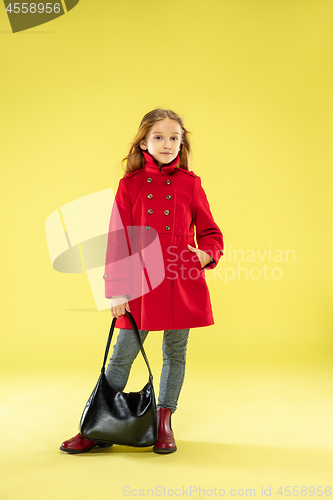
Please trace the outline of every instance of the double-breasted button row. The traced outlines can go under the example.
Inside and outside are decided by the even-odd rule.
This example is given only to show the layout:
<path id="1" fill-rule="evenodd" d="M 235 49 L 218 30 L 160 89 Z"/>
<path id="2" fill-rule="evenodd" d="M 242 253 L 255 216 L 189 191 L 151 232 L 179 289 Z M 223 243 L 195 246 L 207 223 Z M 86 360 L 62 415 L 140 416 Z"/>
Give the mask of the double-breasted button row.
<path id="1" fill-rule="evenodd" d="M 149 194 L 147 195 L 148 199 L 152 199 L 153 198 L 153 194 Z M 171 195 L 169 194 L 167 195 L 166 196 L 167 201 L 168 200 L 171 199 Z"/>
<path id="2" fill-rule="evenodd" d="M 152 178 L 148 176 L 147 180 L 148 184 L 152 182 Z M 171 180 L 167 178 L 166 182 L 167 186 L 171 184 Z M 147 195 L 148 199 L 152 199 L 153 197 L 153 193 L 152 195 L 151 193 Z M 169 210 L 165 210 L 164 213 L 165 215 L 169 215 L 170 213 L 170 211 Z M 171 199 L 171 194 L 167 194 L 169 195 L 166 195 L 166 199 L 169 200 Z M 172 228 L 168 225 L 164 227 L 166 230 L 170 230 Z M 152 209 L 148 209 L 148 213 L 152 215 L 153 211 Z M 150 225 L 146 225 L 146 230 L 152 229 Z"/>
<path id="3" fill-rule="evenodd" d="M 152 229 L 151 228 L 151 226 L 150 225 L 146 225 L 146 230 Z M 166 226 L 165 227 L 166 230 L 170 230 L 172 228 L 168 225 Z"/>
<path id="4" fill-rule="evenodd" d="M 169 215 L 170 211 L 169 210 L 165 210 L 164 213 L 165 215 Z M 153 213 L 153 210 L 152 209 L 148 209 L 148 213 L 151 214 Z"/>
<path id="5" fill-rule="evenodd" d="M 170 185 L 171 184 L 171 180 L 169 179 L 167 179 L 166 182 L 166 184 Z M 152 182 L 152 178 L 148 177 L 147 180 L 148 183 L 151 183 Z"/>

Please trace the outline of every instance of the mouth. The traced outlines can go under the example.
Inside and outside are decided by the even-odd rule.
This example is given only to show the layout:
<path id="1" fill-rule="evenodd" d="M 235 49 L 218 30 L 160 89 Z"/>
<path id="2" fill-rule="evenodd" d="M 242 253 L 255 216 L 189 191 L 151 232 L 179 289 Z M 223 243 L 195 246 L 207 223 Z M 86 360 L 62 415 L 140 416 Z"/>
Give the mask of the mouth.
<path id="1" fill-rule="evenodd" d="M 168 152 L 163 152 L 160 154 L 168 155 L 173 154 Z"/>

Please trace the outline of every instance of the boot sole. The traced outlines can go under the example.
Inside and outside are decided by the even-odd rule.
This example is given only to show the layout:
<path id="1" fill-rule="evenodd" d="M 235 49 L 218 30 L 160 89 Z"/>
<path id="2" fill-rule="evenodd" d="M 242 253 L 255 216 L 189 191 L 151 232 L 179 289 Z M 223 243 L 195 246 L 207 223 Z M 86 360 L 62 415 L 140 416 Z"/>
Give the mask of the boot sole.
<path id="1" fill-rule="evenodd" d="M 96 444 L 90 447 L 83 450 L 80 450 L 68 449 L 61 446 L 59 449 L 62 451 L 66 452 L 69 454 L 81 454 L 89 451 L 96 447 L 101 448 L 107 448 L 113 446 L 113 444 L 99 443 L 101 444 Z"/>
<path id="2" fill-rule="evenodd" d="M 167 454 L 175 452 L 177 449 L 177 447 L 173 447 L 175 448 L 153 448 L 153 452 L 159 454 Z"/>

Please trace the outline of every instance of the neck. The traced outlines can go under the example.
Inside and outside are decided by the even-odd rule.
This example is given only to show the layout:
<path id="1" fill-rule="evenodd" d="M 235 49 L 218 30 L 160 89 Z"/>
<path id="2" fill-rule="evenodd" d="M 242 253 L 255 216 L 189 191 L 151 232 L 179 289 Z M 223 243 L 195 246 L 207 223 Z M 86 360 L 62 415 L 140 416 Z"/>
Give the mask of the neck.
<path id="1" fill-rule="evenodd" d="M 178 165 L 180 160 L 179 155 L 170 162 L 166 164 L 158 164 L 157 162 L 151 154 L 147 151 L 143 151 L 143 155 L 145 159 L 145 168 L 151 169 L 155 169 L 161 173 L 161 174 L 171 172 Z"/>

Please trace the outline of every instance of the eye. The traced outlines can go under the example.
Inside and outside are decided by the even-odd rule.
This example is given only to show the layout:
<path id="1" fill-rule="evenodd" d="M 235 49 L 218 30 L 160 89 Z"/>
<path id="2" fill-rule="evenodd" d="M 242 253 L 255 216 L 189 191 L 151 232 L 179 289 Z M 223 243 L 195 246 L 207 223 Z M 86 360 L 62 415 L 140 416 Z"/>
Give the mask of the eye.
<path id="1" fill-rule="evenodd" d="M 178 137 L 174 137 L 171 139 L 175 140 L 178 140 Z"/>
<path id="2" fill-rule="evenodd" d="M 162 137 L 160 136 L 155 136 L 155 139 L 160 139 Z"/>

